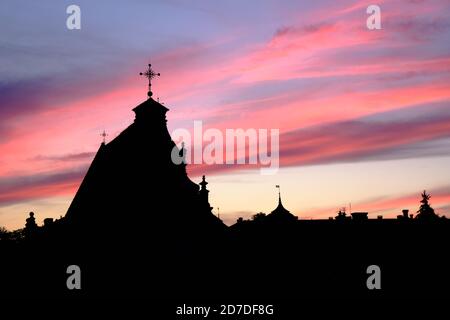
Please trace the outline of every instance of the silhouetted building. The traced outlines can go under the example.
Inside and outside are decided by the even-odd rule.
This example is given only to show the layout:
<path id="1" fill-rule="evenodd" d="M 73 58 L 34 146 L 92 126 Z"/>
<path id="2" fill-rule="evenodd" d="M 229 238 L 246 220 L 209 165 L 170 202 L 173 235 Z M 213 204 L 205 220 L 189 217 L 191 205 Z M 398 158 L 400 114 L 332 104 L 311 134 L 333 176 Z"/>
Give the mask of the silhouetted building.
<path id="1" fill-rule="evenodd" d="M 410 216 L 409 211 L 408 209 L 403 209 L 402 211 L 402 215 L 399 215 L 398 214 L 397 219 L 402 220 L 408 220 L 413 218 L 413 217 L 412 213 Z"/>
<path id="2" fill-rule="evenodd" d="M 171 157 L 174 150 L 184 157 L 184 150 L 177 147 L 170 137 L 166 124 L 166 113 L 169 109 L 153 99 L 149 92 L 149 98 L 133 109 L 136 116 L 134 122 L 109 143 L 102 143 L 65 216 L 65 224 L 74 230 L 77 235 L 83 237 L 95 237 L 110 239 L 117 238 L 119 233 L 126 238 L 127 232 L 133 232 L 133 238 L 138 234 L 141 238 L 163 236 L 169 239 L 182 238 L 185 231 L 200 237 L 204 233 L 212 234 L 224 229 L 225 225 L 212 212 L 208 200 L 207 182 L 203 179 L 200 191 L 198 185 L 190 180 L 187 175 L 184 163 L 175 164 Z"/>
<path id="3" fill-rule="evenodd" d="M 344 221 L 349 220 L 352 218 L 348 216 L 347 215 L 344 209 L 343 210 L 339 210 L 336 217 L 335 216 L 335 220 L 340 221 Z"/>
<path id="4" fill-rule="evenodd" d="M 280 193 L 279 194 L 279 198 L 278 205 L 271 213 L 267 215 L 266 219 L 270 222 L 290 222 L 298 220 L 298 218 L 291 213 L 283 206 Z"/>
<path id="5" fill-rule="evenodd" d="M 353 212 L 352 214 L 351 212 L 352 220 L 357 221 L 364 221 L 368 220 L 368 212 Z"/>
<path id="6" fill-rule="evenodd" d="M 44 222 L 44 227 L 48 227 L 52 226 L 54 222 L 53 218 L 45 218 L 43 222 Z"/>

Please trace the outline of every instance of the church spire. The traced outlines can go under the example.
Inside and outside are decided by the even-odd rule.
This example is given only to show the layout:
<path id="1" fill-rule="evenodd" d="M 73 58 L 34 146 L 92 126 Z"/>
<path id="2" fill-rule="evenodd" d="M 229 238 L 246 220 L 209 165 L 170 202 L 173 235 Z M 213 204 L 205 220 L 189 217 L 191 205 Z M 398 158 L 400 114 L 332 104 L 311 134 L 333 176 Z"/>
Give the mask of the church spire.
<path id="1" fill-rule="evenodd" d="M 284 221 L 290 221 L 297 220 L 297 217 L 292 214 L 282 205 L 281 196 L 280 185 L 275 185 L 278 190 L 278 194 L 279 198 L 278 205 L 268 216 L 269 219 L 274 219 Z"/>
<path id="2" fill-rule="evenodd" d="M 276 185 L 276 188 L 278 188 L 279 201 L 279 205 L 282 205 L 281 198 L 281 190 L 280 185 Z"/>
<path id="3" fill-rule="evenodd" d="M 201 187 L 199 191 L 199 194 L 202 202 L 207 208 L 212 209 L 212 207 L 210 207 L 209 200 L 209 195 L 208 197 L 209 191 L 206 187 L 208 183 L 205 178 L 205 175 L 202 176 L 202 180 L 199 184 Z"/>
<path id="4" fill-rule="evenodd" d="M 199 183 L 200 187 L 201 185 L 201 190 L 205 190 L 209 192 L 206 188 L 206 186 L 208 183 L 207 181 L 206 183 L 205 176 L 204 174 L 202 177 L 202 182 Z"/>

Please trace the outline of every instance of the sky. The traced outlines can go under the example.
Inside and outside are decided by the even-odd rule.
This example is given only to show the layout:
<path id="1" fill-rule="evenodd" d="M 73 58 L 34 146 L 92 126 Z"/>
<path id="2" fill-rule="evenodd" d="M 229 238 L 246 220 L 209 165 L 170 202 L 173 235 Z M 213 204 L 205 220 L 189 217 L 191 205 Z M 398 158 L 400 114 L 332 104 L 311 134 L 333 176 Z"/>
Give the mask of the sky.
<path id="1" fill-rule="evenodd" d="M 327 219 L 343 207 L 351 206 L 353 211 L 369 211 L 369 217 L 395 217 L 405 208 L 417 212 L 421 192 L 425 189 L 432 194 L 431 203 L 438 214 L 450 216 L 450 14 L 450 2 L 446 0 L 296 1 L 286 0 L 212 1 L 144 0 L 112 1 L 99 0 L 43 1 L 2 0 L 0 6 L 0 224 L 12 230 L 23 227 L 29 212 L 34 211 L 39 224 L 47 217 L 57 218 L 64 215 L 102 140 L 101 131 L 106 130 L 110 141 L 135 120 L 131 109 L 146 99 L 146 80 L 139 76 L 149 62 L 161 76 L 153 82 L 153 92 L 171 110 L 167 113 L 169 132 L 179 128 L 192 129 L 194 121 L 202 121 L 205 127 L 220 129 L 280 129 L 280 169 L 274 175 L 261 175 L 260 170 L 250 166 L 188 166 L 189 177 L 198 183 L 202 174 L 208 176 L 211 206 L 228 225 L 240 217 L 248 218 L 258 212 L 269 213 L 277 206 L 278 192 L 274 185 L 280 185 L 284 206 L 302 219 Z M 373 3 L 381 7 L 381 30 L 368 30 L 366 8 Z M 66 8 L 73 3 L 81 8 L 81 30 L 68 30 Z"/>

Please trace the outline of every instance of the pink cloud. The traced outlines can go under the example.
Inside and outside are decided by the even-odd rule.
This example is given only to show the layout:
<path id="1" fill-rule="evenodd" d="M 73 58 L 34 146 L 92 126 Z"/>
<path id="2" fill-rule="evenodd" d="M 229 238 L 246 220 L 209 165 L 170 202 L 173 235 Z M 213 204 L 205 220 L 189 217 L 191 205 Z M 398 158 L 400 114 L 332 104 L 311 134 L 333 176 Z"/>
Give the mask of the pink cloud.
<path id="1" fill-rule="evenodd" d="M 350 5 L 333 4 L 334 10 L 319 10 L 308 15 L 307 19 L 299 13 L 295 23 L 282 26 L 266 35 L 265 40 L 241 44 L 229 52 L 221 51 L 223 44 L 230 45 L 239 39 L 239 35 L 234 33 L 219 37 L 215 41 L 179 46 L 159 54 L 154 59 L 163 76 L 157 81 L 157 91 L 172 109 L 168 116 L 169 120 L 184 124 L 189 120 L 200 119 L 221 130 L 228 128 L 279 128 L 281 132 L 282 164 L 288 166 L 338 161 L 351 161 L 378 154 L 397 147 L 440 138 L 450 131 L 448 118 L 419 123 L 413 130 L 407 126 L 380 126 L 377 131 L 366 130 L 362 127 L 352 126 L 351 122 L 369 115 L 406 108 L 416 105 L 450 100 L 449 76 L 450 58 L 439 48 L 435 49 L 429 41 L 446 31 L 447 23 L 438 17 L 446 2 L 433 2 L 426 6 L 403 7 L 401 2 L 393 4 L 382 1 L 385 29 L 379 32 L 369 32 L 365 27 L 365 7 L 370 1 L 360 1 Z M 84 96 L 65 102 L 34 101 L 27 96 L 23 97 L 22 104 L 39 104 L 39 109 L 30 108 L 28 113 L 12 110 L 6 127 L 0 128 L 3 138 L 0 142 L 0 176 L 4 179 L 53 171 L 66 171 L 89 162 L 89 157 L 75 161 L 58 161 L 61 154 L 93 154 L 101 141 L 99 134 L 104 129 L 109 130 L 111 139 L 134 119 L 130 109 L 145 97 L 145 82 L 137 76 L 138 71 L 130 67 L 129 72 L 113 89 L 107 90 L 91 81 L 75 85 L 69 89 L 76 93 L 84 86 L 98 87 L 98 93 Z M 18 188 L 2 194 L 2 199 L 19 201 L 28 197 L 50 196 L 52 192 L 72 191 L 78 180 L 72 180 Z M 227 172 L 251 167 L 245 166 L 200 166 L 189 169 L 194 176 L 203 172 Z M 265 94 L 276 82 L 288 86 L 289 81 L 300 81 L 299 85 Z M 248 95 L 227 100 L 230 92 L 238 94 L 260 84 L 262 88 Z M 314 79 L 316 84 L 306 89 L 301 85 Z M 406 82 L 394 81 L 382 84 L 389 77 L 396 77 Z M 426 31 L 426 38 L 418 38 L 417 33 Z M 325 128 L 330 131 L 319 132 L 313 126 Z M 411 12 L 417 13 L 421 17 L 411 18 Z M 347 123 L 352 131 L 340 126 Z"/>
<path id="2" fill-rule="evenodd" d="M 357 203 L 353 203 L 352 206 L 355 210 L 352 211 L 368 211 L 370 218 L 376 218 L 376 216 L 381 215 L 386 218 L 396 218 L 397 216 L 402 214 L 401 210 L 408 209 L 410 214 L 416 215 L 416 211 L 419 209 L 420 203 L 420 192 L 401 195 L 394 197 L 387 197 L 379 199 L 370 199 Z M 442 190 L 438 189 L 430 192 L 432 196 L 430 204 L 434 208 L 436 213 L 442 216 L 450 217 L 450 212 L 438 208 L 444 208 L 450 204 L 450 194 L 448 187 L 447 190 Z M 322 208 L 315 210 L 310 210 L 307 214 L 307 216 L 300 217 L 306 219 L 313 218 L 327 218 L 336 216 L 337 210 L 340 208 Z"/>

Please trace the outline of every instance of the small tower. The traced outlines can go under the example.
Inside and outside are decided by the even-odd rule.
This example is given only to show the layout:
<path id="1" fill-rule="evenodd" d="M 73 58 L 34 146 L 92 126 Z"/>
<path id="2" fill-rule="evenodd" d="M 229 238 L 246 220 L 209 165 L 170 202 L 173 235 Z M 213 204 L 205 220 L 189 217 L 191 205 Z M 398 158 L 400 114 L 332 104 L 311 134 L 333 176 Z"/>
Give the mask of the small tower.
<path id="1" fill-rule="evenodd" d="M 38 227 L 35 220 L 34 213 L 35 212 L 31 212 L 30 211 L 29 216 L 26 220 L 25 229 L 24 228 L 25 234 L 25 235 L 27 238 L 31 238 L 35 236 L 37 231 Z"/>
<path id="2" fill-rule="evenodd" d="M 204 206 L 209 208 L 209 210 L 213 209 L 214 208 L 210 206 L 209 201 L 209 191 L 206 187 L 208 183 L 205 179 L 205 175 L 202 176 L 202 180 L 199 184 L 201 187 L 199 191 L 200 199 L 201 202 Z"/>
<path id="3" fill-rule="evenodd" d="M 199 184 L 201 187 L 200 191 L 199 191 L 202 201 L 205 202 L 209 203 L 209 199 L 208 193 L 209 195 L 209 190 L 206 189 L 206 187 L 208 183 L 205 179 L 205 175 L 202 176 L 202 180 Z"/>
<path id="4" fill-rule="evenodd" d="M 276 222 L 285 222 L 296 221 L 297 217 L 295 216 L 286 209 L 284 207 L 282 203 L 281 198 L 280 186 L 276 184 L 276 188 L 278 189 L 278 205 L 267 217 L 269 221 Z"/>

